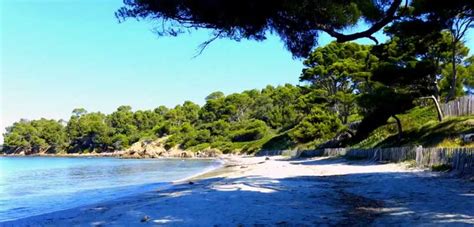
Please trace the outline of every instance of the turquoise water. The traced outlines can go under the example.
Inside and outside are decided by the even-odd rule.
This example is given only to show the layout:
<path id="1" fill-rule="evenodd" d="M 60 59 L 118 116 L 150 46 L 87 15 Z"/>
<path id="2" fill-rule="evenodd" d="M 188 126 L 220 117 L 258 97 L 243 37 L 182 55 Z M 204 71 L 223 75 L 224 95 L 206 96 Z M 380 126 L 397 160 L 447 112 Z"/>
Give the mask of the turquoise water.
<path id="1" fill-rule="evenodd" d="M 41 157 L 0 157 L 0 221 L 11 220 L 85 205 L 129 195 L 168 185 L 170 182 L 194 175 L 218 166 L 217 162 L 209 160 L 163 160 L 143 159 L 87 158 Z"/>

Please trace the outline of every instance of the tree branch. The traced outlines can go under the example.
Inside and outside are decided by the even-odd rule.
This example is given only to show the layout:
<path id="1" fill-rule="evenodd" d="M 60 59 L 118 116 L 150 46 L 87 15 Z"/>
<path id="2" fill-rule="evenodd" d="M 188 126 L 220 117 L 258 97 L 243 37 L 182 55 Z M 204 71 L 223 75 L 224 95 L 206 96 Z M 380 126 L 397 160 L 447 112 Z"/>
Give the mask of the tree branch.
<path id="1" fill-rule="evenodd" d="M 396 17 L 396 13 L 398 9 L 402 2 L 402 0 L 394 0 L 394 1 L 390 7 L 385 14 L 385 17 L 380 20 L 372 25 L 371 27 L 364 31 L 351 34 L 343 34 L 329 28 L 323 28 L 322 30 L 329 34 L 331 36 L 335 38 L 336 38 L 337 42 L 345 42 L 350 41 L 361 38 L 368 38 L 372 40 L 376 43 L 378 44 L 378 41 L 372 35 L 394 20 Z"/>
<path id="2" fill-rule="evenodd" d="M 208 45 L 217 39 L 220 38 L 220 37 L 223 32 L 224 31 L 220 31 L 220 32 L 215 35 L 215 36 L 208 40 L 200 44 L 197 51 L 197 52 L 198 53 L 191 58 L 195 58 L 203 53 L 203 52 L 207 47 Z"/>

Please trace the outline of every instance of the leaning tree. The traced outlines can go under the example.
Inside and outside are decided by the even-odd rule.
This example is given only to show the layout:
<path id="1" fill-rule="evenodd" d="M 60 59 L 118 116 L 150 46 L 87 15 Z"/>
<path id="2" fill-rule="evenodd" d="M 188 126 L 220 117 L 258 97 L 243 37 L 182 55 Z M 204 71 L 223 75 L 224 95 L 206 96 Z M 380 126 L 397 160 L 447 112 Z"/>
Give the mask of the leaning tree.
<path id="1" fill-rule="evenodd" d="M 293 0 L 124 0 L 124 6 L 116 11 L 116 17 L 121 21 L 130 18 L 149 20 L 153 21 L 155 25 L 155 30 L 158 35 L 168 35 L 175 36 L 187 31 L 195 29 L 209 29 L 212 33 L 212 37 L 201 45 L 201 51 L 213 41 L 219 38 L 227 38 L 238 41 L 244 39 L 263 41 L 270 34 L 277 34 L 294 57 L 305 57 L 317 44 L 317 39 L 321 32 L 325 32 L 340 42 L 350 41 L 361 38 L 369 38 L 377 42 L 374 34 L 394 21 L 405 19 L 404 15 L 409 14 L 427 20 L 434 20 L 448 29 L 452 24 L 451 20 L 460 16 L 459 11 L 464 12 L 462 18 L 472 18 L 472 12 L 474 1 L 470 0 L 431 1 L 425 0 L 404 1 L 400 0 L 301 0 L 297 1 Z M 362 23 L 368 26 L 357 26 L 359 30 L 353 33 L 344 33 L 348 29 Z"/>

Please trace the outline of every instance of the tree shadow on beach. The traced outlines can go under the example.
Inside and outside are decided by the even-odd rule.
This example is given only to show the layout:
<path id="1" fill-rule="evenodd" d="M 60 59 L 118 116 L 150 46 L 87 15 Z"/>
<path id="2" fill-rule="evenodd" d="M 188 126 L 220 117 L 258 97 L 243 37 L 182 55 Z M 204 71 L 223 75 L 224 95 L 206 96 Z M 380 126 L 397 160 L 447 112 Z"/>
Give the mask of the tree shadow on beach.
<path id="1" fill-rule="evenodd" d="M 286 159 L 283 158 L 279 160 L 287 160 L 291 163 L 295 165 L 321 165 L 319 166 L 328 165 L 334 165 L 336 164 L 345 165 L 366 166 L 381 165 L 386 163 L 378 162 L 373 160 L 348 158 L 344 157 L 340 156 L 342 157 L 323 157 L 315 159 L 296 158 Z"/>
<path id="2" fill-rule="evenodd" d="M 381 172 L 319 177 L 313 176 L 302 176 L 279 179 L 262 178 L 258 176 L 231 179 L 213 178 L 183 188 L 178 198 L 168 194 L 165 200 L 169 203 L 183 203 L 184 212 L 163 208 L 155 211 L 158 217 L 172 217 L 183 220 L 183 224 L 197 223 L 201 224 L 236 225 L 281 224 L 302 225 L 333 224 L 337 225 L 394 224 L 402 223 L 415 224 L 471 224 L 474 220 L 474 211 L 468 208 L 474 205 L 472 199 L 473 195 L 468 193 L 474 187 L 457 187 L 452 180 L 442 181 L 428 177 L 421 177 L 412 173 L 385 173 Z M 207 217 L 215 212 L 226 217 L 233 217 L 229 220 L 217 220 L 211 223 Z M 450 191 L 436 191 L 436 187 L 440 186 L 453 187 Z M 200 204 L 204 207 L 209 210 L 202 211 Z M 202 190 L 195 190 L 195 187 L 202 187 Z"/>

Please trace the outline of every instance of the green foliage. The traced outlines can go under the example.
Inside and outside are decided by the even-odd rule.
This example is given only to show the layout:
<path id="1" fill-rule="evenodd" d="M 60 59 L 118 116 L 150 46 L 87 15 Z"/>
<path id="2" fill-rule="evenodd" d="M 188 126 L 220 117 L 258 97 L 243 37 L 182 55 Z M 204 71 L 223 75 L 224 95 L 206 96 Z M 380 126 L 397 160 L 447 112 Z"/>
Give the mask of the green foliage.
<path id="1" fill-rule="evenodd" d="M 13 124 L 13 126 L 7 128 L 7 131 L 4 136 L 4 144 L 8 153 L 10 148 L 12 150 L 19 150 L 26 151 L 27 153 L 44 151 L 53 152 L 60 152 L 66 147 L 67 138 L 64 126 L 59 122 L 52 120 L 41 119 L 32 121 L 22 120 Z"/>
<path id="2" fill-rule="evenodd" d="M 430 122 L 436 121 L 437 117 L 436 111 L 434 107 L 431 103 L 427 103 L 426 106 L 419 106 L 409 110 L 406 114 L 402 114 L 398 115 L 399 119 L 401 120 L 402 126 L 405 132 L 412 130 L 415 130 L 427 123 Z M 393 136 L 394 143 L 396 143 L 395 139 L 398 132 L 395 120 L 392 117 L 386 124 L 376 129 L 366 138 L 357 144 L 353 145 L 354 148 L 370 148 L 382 146 L 382 142 L 389 137 Z"/>
<path id="3" fill-rule="evenodd" d="M 126 149 L 132 144 L 140 140 L 152 140 L 160 138 L 168 149 L 175 147 L 197 151 L 208 148 L 216 148 L 224 152 L 254 152 L 260 149 L 272 150 L 299 147 L 311 148 L 325 142 L 334 142 L 335 146 L 351 144 L 355 147 L 379 147 L 410 144 L 420 144 L 429 146 L 450 145 L 464 145 L 458 140 L 450 138 L 470 130 L 468 123 L 447 121 L 436 125 L 436 113 L 432 107 L 413 107 L 427 105 L 419 100 L 432 95 L 439 99 L 448 95 L 453 82 L 452 57 L 449 47 L 452 36 L 438 25 L 420 18 L 408 16 L 401 21 L 396 21 L 384 30 L 390 39 L 385 42 L 374 46 L 334 42 L 314 50 L 304 62 L 305 67 L 300 78 L 306 84 L 299 86 L 287 84 L 280 86 L 268 86 L 260 90 L 254 89 L 227 95 L 219 91 L 208 94 L 202 107 L 189 100 L 172 108 L 160 106 L 152 110 L 133 111 L 130 106 L 121 106 L 115 111 L 107 115 L 100 113 L 89 113 L 83 108 L 74 109 L 66 127 L 52 120 L 20 121 L 10 127 L 5 135 L 5 144 L 8 149 L 36 152 L 45 150 L 75 152 L 100 152 Z M 468 51 L 459 41 L 454 58 L 457 64 L 456 96 L 474 92 L 474 57 L 466 58 Z M 397 140 L 398 129 L 394 117 L 401 119 L 404 132 L 402 140 Z"/>
<path id="4" fill-rule="evenodd" d="M 208 95 L 208 97 L 207 95 L 205 99 L 206 101 L 218 99 L 225 97 L 224 93 L 219 91 L 215 91 L 217 92 L 214 92 Z"/>
<path id="5" fill-rule="evenodd" d="M 106 115 L 99 113 L 88 113 L 79 116 L 73 115 L 67 124 L 66 129 L 68 136 L 70 140 L 69 149 L 73 152 L 79 152 L 87 150 L 90 151 L 97 151 L 99 152 L 108 150 L 112 143 L 110 136 L 112 133 L 112 129 L 106 122 Z"/>
<path id="6" fill-rule="evenodd" d="M 200 106 L 190 101 L 185 101 L 183 105 L 178 105 L 174 108 L 167 111 L 164 117 L 166 121 L 167 121 L 173 126 L 180 126 L 185 123 L 195 124 L 198 120 L 199 116 Z"/>
<path id="7" fill-rule="evenodd" d="M 290 137 L 296 141 L 304 143 L 312 141 L 317 139 L 320 140 L 330 139 L 343 129 L 343 125 L 339 119 L 336 115 L 324 110 L 319 107 L 313 107 L 310 114 L 303 119 L 290 133 Z"/>
<path id="8" fill-rule="evenodd" d="M 158 25 L 156 34 L 174 36 L 196 29 L 211 29 L 213 36 L 212 40 L 219 38 L 226 38 L 238 41 L 245 39 L 260 41 L 266 40 L 268 34 L 275 34 L 279 36 L 288 50 L 296 57 L 306 57 L 308 53 L 318 45 L 317 39 L 323 31 L 339 41 L 344 42 L 362 38 L 374 39 L 373 34 L 383 29 L 389 24 L 414 20 L 422 20 L 429 25 L 435 24 L 441 29 L 448 29 L 460 24 L 469 25 L 464 23 L 456 23 L 459 19 L 472 20 L 472 13 L 473 5 L 472 0 L 440 1 L 416 0 L 406 2 L 401 0 L 387 1 L 342 1 L 338 0 L 328 1 L 307 0 L 303 1 L 281 0 L 241 0 L 237 1 L 227 0 L 198 1 L 139 0 L 141 1 L 125 1 L 123 6 L 116 13 L 116 17 L 120 20 L 131 18 L 135 19 L 152 20 Z M 361 26 L 352 33 L 347 34 L 347 28 L 353 28 L 362 22 L 370 27 Z M 423 25 L 421 29 L 432 28 Z"/>
<path id="9" fill-rule="evenodd" d="M 199 130 L 203 130 L 200 123 L 209 124 L 218 121 L 227 122 L 230 126 L 224 134 L 210 132 L 212 140 L 226 142 L 239 140 L 252 130 L 235 129 L 234 125 L 256 119 L 261 120 L 275 132 L 291 131 L 290 136 L 300 142 L 327 139 L 333 134 L 327 134 L 325 123 L 337 125 L 330 116 L 322 117 L 322 113 L 315 114 L 314 106 L 318 105 L 339 118 L 344 124 L 362 119 L 350 143 L 357 143 L 364 140 L 369 144 L 377 143 L 395 128 L 391 125 L 385 130 L 376 129 L 414 109 L 418 99 L 427 96 L 434 96 L 439 100 L 449 100 L 473 91 L 474 83 L 472 58 L 466 59 L 468 51 L 462 44 L 467 29 L 473 26 L 472 11 L 474 4 L 472 0 L 442 1 L 415 0 L 411 1 L 290 1 L 286 0 L 262 1 L 243 0 L 239 1 L 189 1 L 144 0 L 140 1 L 127 1 L 115 14 L 121 20 L 129 18 L 158 20 L 161 29 L 157 34 L 175 36 L 188 30 L 205 28 L 213 30 L 214 38 L 228 38 L 234 40 L 249 39 L 259 41 L 265 40 L 268 34 L 277 34 L 294 57 L 307 57 L 301 79 L 311 85 L 303 89 L 290 86 L 268 87 L 260 91 L 252 90 L 226 96 L 221 92 L 212 93 L 206 99 L 206 103 L 200 110 L 197 122 L 188 119 L 179 113 L 165 119 L 169 122 L 169 127 L 164 124 L 158 132 L 162 135 L 170 133 L 183 134 L 178 130 L 185 121 L 190 122 L 197 132 L 187 132 L 188 136 L 176 136 L 182 138 L 195 138 Z M 376 39 L 372 35 L 382 29 L 389 38 L 387 42 L 371 46 L 344 42 L 362 38 Z M 317 49 L 317 39 L 321 32 L 327 33 L 338 41 Z M 341 32 L 363 21 L 370 27 L 347 35 Z M 405 121 L 407 131 L 418 125 L 416 121 Z M 321 116 L 320 120 L 313 115 Z"/>
<path id="10" fill-rule="evenodd" d="M 356 144 L 352 145 L 353 148 L 360 148 L 365 149 L 377 147 L 377 145 L 390 136 L 394 134 L 385 125 L 374 130 L 370 133 L 368 137 Z"/>
<path id="11" fill-rule="evenodd" d="M 216 148 L 218 149 L 224 153 L 227 154 L 227 153 L 231 153 L 236 151 L 236 147 L 232 142 L 228 141 L 218 141 L 211 143 L 211 145 L 212 148 Z"/>
<path id="12" fill-rule="evenodd" d="M 239 142 L 221 141 L 217 141 L 210 144 L 211 148 L 215 148 L 223 152 L 224 153 L 246 153 L 251 154 L 263 149 L 263 146 L 269 142 L 274 136 L 274 135 L 270 133 L 264 137 L 258 140 L 249 141 L 245 142 Z"/>
<path id="13" fill-rule="evenodd" d="M 416 106 L 416 100 L 423 97 L 433 96 L 439 100 L 441 95 L 446 94 L 446 87 L 450 80 L 444 69 L 451 59 L 449 49 L 451 36 L 443 31 L 441 25 L 419 18 L 408 16 L 407 20 L 399 21 L 385 29 L 386 34 L 391 38 L 385 43 L 373 46 L 370 54 L 377 56 L 378 62 L 371 71 L 370 83 L 370 89 L 356 98 L 364 116 L 356 135 L 353 139 L 354 142 L 359 142 L 367 138 L 372 131 L 385 124 L 391 118 L 405 113 Z M 462 90 L 462 86 L 459 82 L 458 91 Z"/>
<path id="14" fill-rule="evenodd" d="M 116 111 L 106 116 L 106 125 L 102 130 L 105 130 L 99 133 L 109 133 L 115 135 L 120 135 L 127 138 L 122 138 L 121 143 L 121 148 L 126 148 L 132 143 L 138 140 L 139 127 L 144 128 L 148 128 L 148 124 L 145 114 L 141 112 L 133 113 L 131 106 L 119 106 Z M 106 142 L 105 135 L 103 135 L 104 139 L 103 142 Z M 135 114 L 138 118 L 133 118 Z M 103 144 L 107 146 L 112 144 Z M 103 132 L 108 130 L 110 132 Z M 136 124 L 140 122 L 140 125 Z M 104 128 L 109 127 L 106 129 Z"/>
<path id="15" fill-rule="evenodd" d="M 242 153 L 252 154 L 262 149 L 262 148 L 269 140 L 273 138 L 273 134 L 268 134 L 268 135 L 258 140 L 251 141 L 245 142 L 237 142 L 233 144 L 235 144 L 235 148 L 234 149 Z"/>
<path id="16" fill-rule="evenodd" d="M 470 57 L 465 60 L 466 73 L 463 80 L 464 87 L 466 88 L 466 92 L 469 94 L 474 95 L 474 56 L 471 55 Z"/>
<path id="17" fill-rule="evenodd" d="M 441 122 L 434 121 L 428 122 L 420 127 L 405 132 L 403 140 L 401 141 L 401 145 L 407 146 L 408 145 L 421 145 L 425 147 L 452 147 L 473 146 L 474 144 L 465 144 L 459 139 L 462 134 L 474 133 L 474 122 L 473 117 L 451 117 L 453 118 L 448 118 Z M 393 137 L 389 137 L 378 145 L 386 147 L 395 144 Z"/>
<path id="18" fill-rule="evenodd" d="M 458 64 L 456 67 L 456 78 L 457 76 L 455 87 L 455 97 L 459 97 L 473 92 L 474 86 L 474 56 L 472 56 L 464 60 L 463 64 Z M 452 66 L 448 65 L 443 65 L 441 73 L 442 76 L 439 83 L 440 85 L 440 93 L 442 97 L 448 97 L 452 84 L 453 78 L 453 70 Z M 463 48 L 467 49 L 466 47 Z"/>
<path id="19" fill-rule="evenodd" d="M 120 134 L 115 134 L 112 138 L 111 140 L 112 144 L 114 150 L 122 150 L 128 146 L 130 144 L 129 139 L 126 135 Z"/>
<path id="20" fill-rule="evenodd" d="M 286 130 L 294 127 L 297 123 L 302 117 L 302 112 L 299 110 L 297 105 L 298 99 L 301 95 L 301 88 L 299 88 L 288 84 L 284 86 L 279 86 L 275 88 L 270 91 L 262 90 L 263 98 L 266 94 L 272 101 L 271 105 L 273 108 L 262 110 L 260 105 L 256 102 L 256 109 L 253 115 L 256 118 L 264 121 L 270 126 L 275 129 Z M 264 115 L 266 112 L 266 116 Z"/>
<path id="21" fill-rule="evenodd" d="M 430 106 L 426 107 L 417 107 L 412 109 L 405 114 L 399 115 L 404 131 L 402 140 L 398 143 L 397 138 L 397 131 L 394 119 L 390 120 L 387 124 L 380 127 L 375 130 L 364 140 L 352 146 L 355 148 L 391 147 L 400 146 L 414 146 L 421 145 L 424 147 L 472 147 L 474 144 L 464 144 L 460 139 L 460 135 L 468 133 L 474 133 L 474 120 L 472 116 L 460 117 L 451 117 L 446 119 L 442 122 L 438 122 L 434 107 Z"/>
<path id="22" fill-rule="evenodd" d="M 146 131 L 151 130 L 157 125 L 162 122 L 164 118 L 163 116 L 156 112 L 150 111 L 151 110 L 143 111 L 140 110 L 133 113 L 133 123 L 136 127 L 138 131 Z"/>
<path id="23" fill-rule="evenodd" d="M 283 134 L 277 135 L 273 137 L 269 140 L 264 143 L 261 148 L 263 150 L 283 150 L 291 148 L 295 146 L 295 144 L 291 137 L 290 137 L 288 132 L 284 132 Z"/>
<path id="24" fill-rule="evenodd" d="M 229 125 L 231 124 L 226 121 L 222 120 L 216 120 L 218 121 L 213 121 L 215 122 L 201 124 L 199 127 L 201 129 L 205 129 L 209 131 L 211 136 L 215 138 L 219 137 L 223 137 L 227 136 L 231 126 Z"/>
<path id="25" fill-rule="evenodd" d="M 232 142 L 242 142 L 258 140 L 262 138 L 267 134 L 269 129 L 265 123 L 265 122 L 258 120 L 249 120 L 251 121 L 246 121 L 237 123 L 232 126 L 232 132 L 230 133 L 230 137 Z"/>
<path id="26" fill-rule="evenodd" d="M 335 112 L 336 112 L 343 123 L 347 123 L 350 115 L 354 114 L 357 109 L 355 107 L 355 100 L 358 94 L 369 89 L 369 79 L 371 75 L 370 69 L 378 60 L 375 56 L 370 54 L 371 46 L 367 45 L 361 45 L 354 43 L 342 43 L 333 42 L 325 46 L 317 48 L 304 62 L 305 68 L 300 78 L 301 81 L 309 82 L 312 86 L 313 92 L 321 98 L 320 103 L 327 105 Z"/>
<path id="27" fill-rule="evenodd" d="M 193 129 L 192 131 L 185 134 L 181 144 L 182 144 L 182 147 L 186 149 L 187 148 L 201 144 L 209 143 L 212 142 L 212 137 L 211 139 L 210 131 L 206 130 L 195 130 Z"/>

